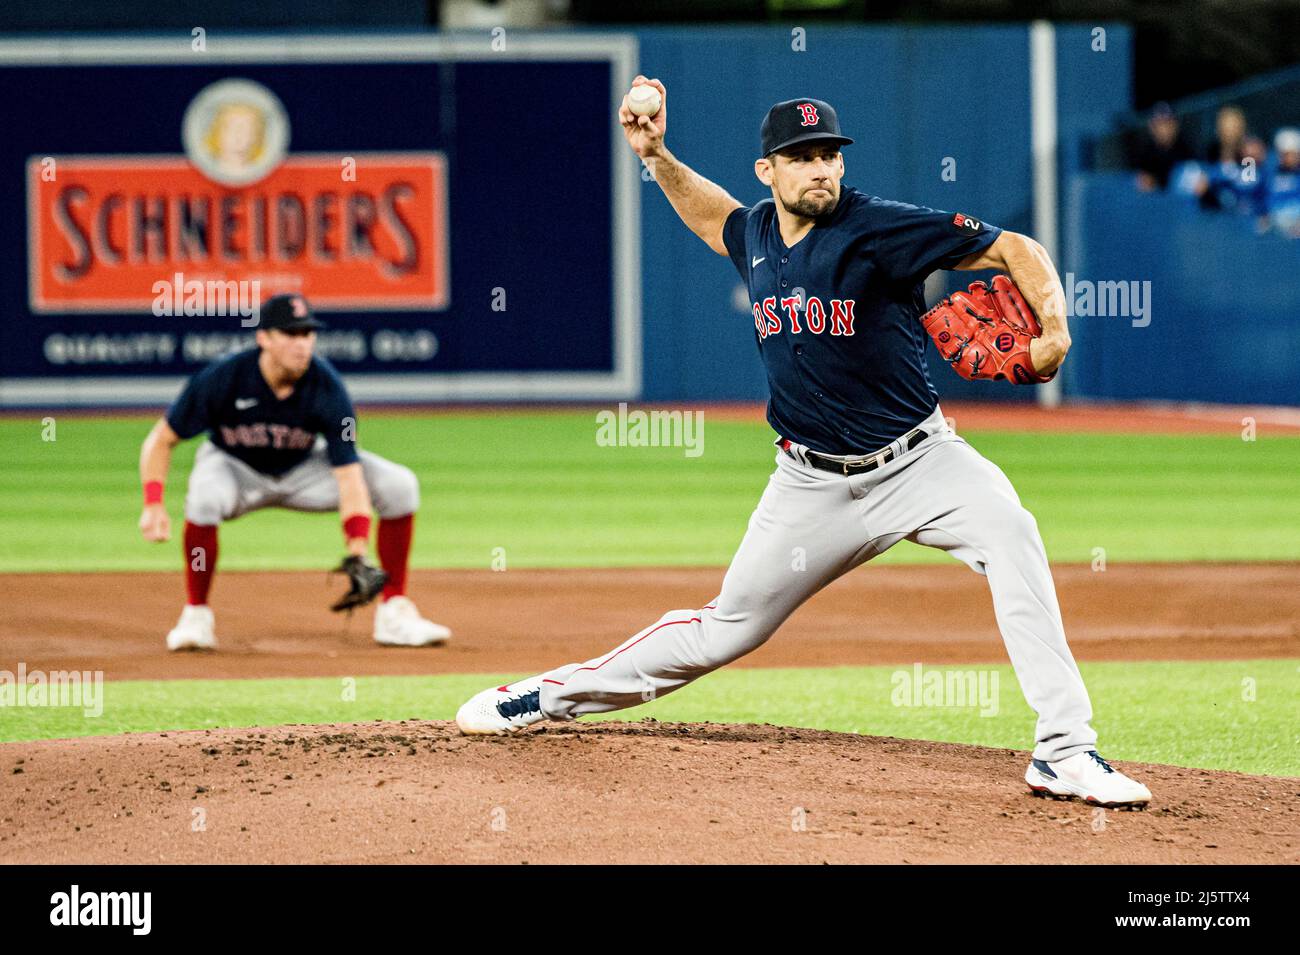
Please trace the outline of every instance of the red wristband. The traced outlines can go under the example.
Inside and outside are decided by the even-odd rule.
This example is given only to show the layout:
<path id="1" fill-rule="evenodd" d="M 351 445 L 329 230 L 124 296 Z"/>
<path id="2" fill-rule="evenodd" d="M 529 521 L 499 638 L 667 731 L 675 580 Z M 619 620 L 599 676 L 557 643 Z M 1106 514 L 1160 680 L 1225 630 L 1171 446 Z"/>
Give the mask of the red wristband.
<path id="1" fill-rule="evenodd" d="M 368 539 L 371 523 L 370 515 L 353 515 L 342 521 L 345 539 L 350 540 L 358 538 Z"/>
<path id="2" fill-rule="evenodd" d="M 163 493 L 164 487 L 163 482 L 155 480 L 145 482 L 143 490 L 145 505 L 161 504 L 163 501 Z"/>

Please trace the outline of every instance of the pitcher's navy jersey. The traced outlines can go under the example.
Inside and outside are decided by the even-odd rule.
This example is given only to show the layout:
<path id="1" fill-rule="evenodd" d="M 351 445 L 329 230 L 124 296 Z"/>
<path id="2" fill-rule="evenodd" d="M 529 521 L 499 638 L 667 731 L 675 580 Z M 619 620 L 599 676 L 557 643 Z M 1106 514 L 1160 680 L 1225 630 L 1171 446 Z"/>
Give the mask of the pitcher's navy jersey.
<path id="1" fill-rule="evenodd" d="M 349 395 L 336 369 L 324 358 L 313 356 L 309 368 L 286 399 L 277 399 L 258 366 L 259 349 L 254 348 L 219 359 L 193 376 L 165 414 L 167 422 L 179 437 L 187 439 L 207 430 L 212 443 L 265 475 L 281 475 L 308 458 L 318 433 L 325 436 L 330 463 L 336 467 L 360 461 L 354 441 L 355 416 Z"/>
<path id="2" fill-rule="evenodd" d="M 1002 231 L 966 216 L 884 200 L 844 186 L 838 204 L 791 249 L 782 240 L 773 199 L 731 212 L 722 234 L 731 259 L 748 286 L 757 339 L 769 383 L 768 422 L 781 436 L 827 454 L 847 455 L 874 452 L 906 433 L 935 410 L 939 397 L 929 379 L 924 357 L 928 338 L 918 319 L 924 310 L 923 282 L 936 269 L 948 269 L 991 245 Z"/>

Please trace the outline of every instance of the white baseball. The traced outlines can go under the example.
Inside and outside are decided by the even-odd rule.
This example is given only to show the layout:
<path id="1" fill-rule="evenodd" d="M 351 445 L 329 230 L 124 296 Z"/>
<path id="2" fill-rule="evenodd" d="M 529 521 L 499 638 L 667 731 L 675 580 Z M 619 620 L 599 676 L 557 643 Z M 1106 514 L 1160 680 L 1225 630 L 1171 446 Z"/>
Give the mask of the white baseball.
<path id="1" fill-rule="evenodd" d="M 656 88 L 648 84 L 633 86 L 627 96 L 627 104 L 629 109 L 634 115 L 652 117 L 658 113 L 662 104 L 662 97 Z"/>

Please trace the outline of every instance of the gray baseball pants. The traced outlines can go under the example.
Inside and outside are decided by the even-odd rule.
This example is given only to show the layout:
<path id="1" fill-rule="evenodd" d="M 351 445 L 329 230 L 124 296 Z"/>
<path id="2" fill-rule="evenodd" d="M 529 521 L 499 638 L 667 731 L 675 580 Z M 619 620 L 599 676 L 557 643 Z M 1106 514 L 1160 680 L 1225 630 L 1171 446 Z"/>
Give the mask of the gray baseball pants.
<path id="1" fill-rule="evenodd" d="M 190 477 L 185 503 L 185 516 L 192 524 L 215 525 L 261 508 L 277 507 L 310 512 L 336 511 L 339 505 L 338 488 L 323 440 L 319 438 L 308 458 L 279 477 L 263 474 L 207 441 L 198 450 Z M 359 453 L 365 480 L 375 508 L 381 518 L 399 517 L 416 512 L 420 503 L 418 479 L 410 469 L 362 449 Z"/>
<path id="2" fill-rule="evenodd" d="M 947 551 L 988 579 L 998 626 L 1023 693 L 1037 715 L 1035 758 L 1055 761 L 1096 747 L 1090 700 L 1067 643 L 1047 558 L 1036 524 L 1002 471 L 947 427 L 939 408 L 921 425 L 931 436 L 908 452 L 895 442 L 895 459 L 863 475 L 842 476 L 802 463 L 803 448 L 777 452 L 775 469 L 723 581 L 721 595 L 701 609 L 674 609 L 603 656 L 544 673 L 539 703 L 545 716 L 559 720 L 628 708 L 669 693 L 761 646 L 804 601 L 834 580 L 905 539 Z"/>

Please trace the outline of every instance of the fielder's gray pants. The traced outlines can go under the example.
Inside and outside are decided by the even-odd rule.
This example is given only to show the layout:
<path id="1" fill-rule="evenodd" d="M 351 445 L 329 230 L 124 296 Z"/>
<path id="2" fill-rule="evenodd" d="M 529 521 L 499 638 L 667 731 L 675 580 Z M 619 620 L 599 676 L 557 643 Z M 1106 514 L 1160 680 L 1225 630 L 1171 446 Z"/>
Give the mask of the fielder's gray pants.
<path id="1" fill-rule="evenodd" d="M 1033 516 L 1024 509 L 1005 474 L 951 431 L 938 410 L 922 424 L 932 437 L 873 472 L 847 477 L 812 468 L 783 452 L 724 579 L 720 596 L 704 608 L 671 611 L 606 655 L 545 673 L 539 702 L 547 717 L 561 719 L 628 708 L 671 692 L 761 646 L 802 602 L 843 574 L 905 539 L 944 550 L 988 578 L 998 625 L 1024 695 L 1038 716 L 1034 757 L 1053 761 L 1096 747 L 1090 700 L 1066 640 L 1047 558 Z"/>
<path id="2" fill-rule="evenodd" d="M 313 512 L 337 511 L 339 504 L 338 485 L 328 458 L 324 440 L 318 438 L 309 457 L 300 464 L 278 477 L 263 474 L 207 441 L 198 450 L 189 481 L 185 504 L 185 518 L 193 524 L 216 525 L 261 508 L 274 507 Z M 363 450 L 359 451 L 364 477 L 375 508 L 381 518 L 399 517 L 416 512 L 420 503 L 418 480 L 409 468 Z"/>

